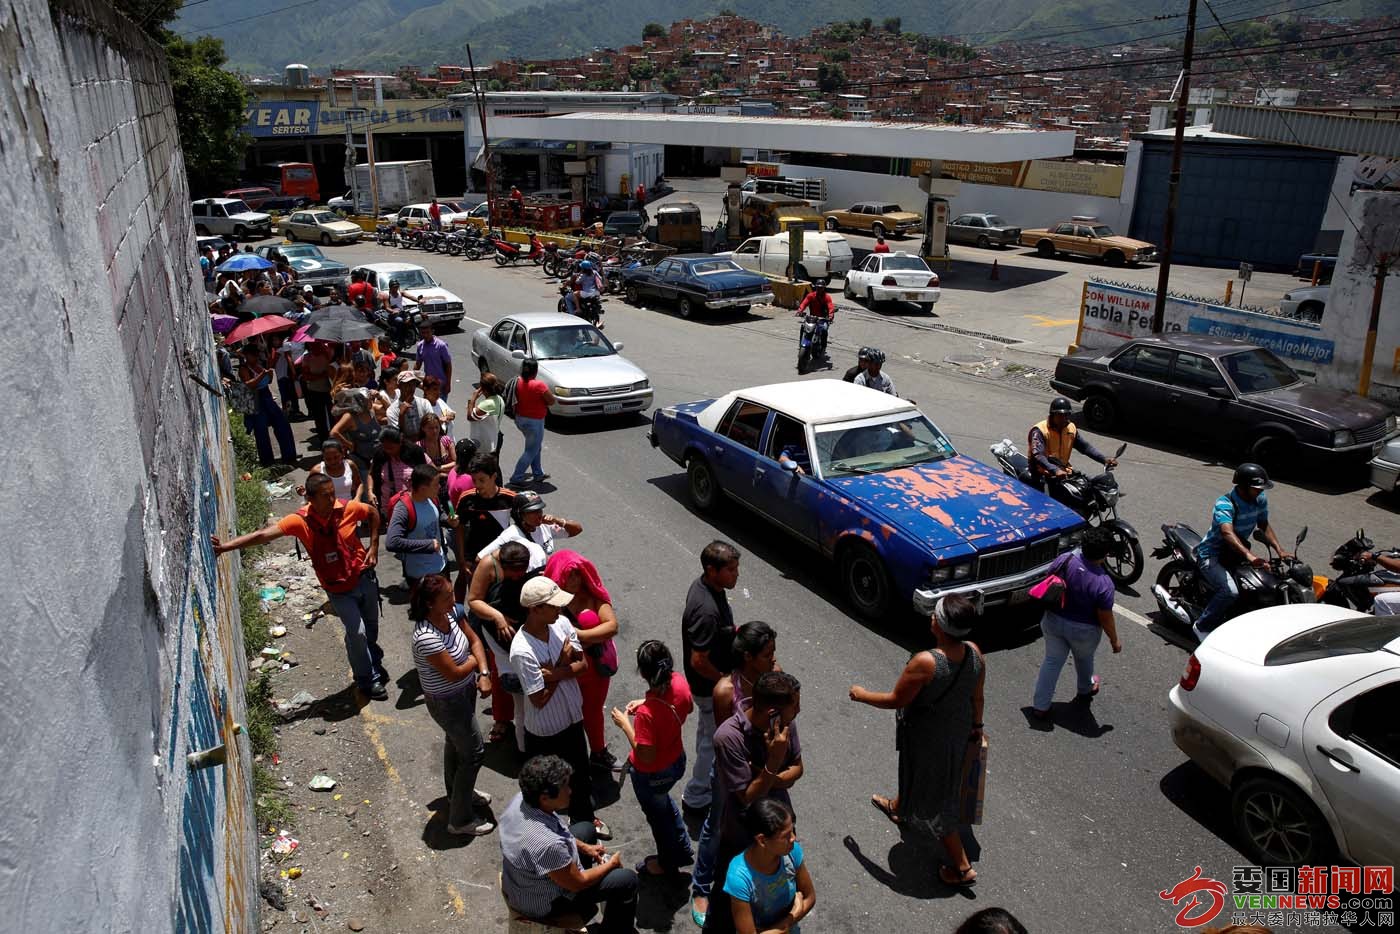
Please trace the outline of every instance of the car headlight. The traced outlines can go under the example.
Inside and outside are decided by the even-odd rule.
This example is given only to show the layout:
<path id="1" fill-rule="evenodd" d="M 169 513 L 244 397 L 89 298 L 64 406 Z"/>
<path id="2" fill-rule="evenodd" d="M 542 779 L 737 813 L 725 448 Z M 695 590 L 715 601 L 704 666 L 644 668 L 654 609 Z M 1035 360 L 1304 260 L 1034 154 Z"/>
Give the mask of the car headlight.
<path id="1" fill-rule="evenodd" d="M 649 389 L 650 385 L 649 379 L 643 379 L 633 384 L 632 389 L 633 391 Z"/>
<path id="2" fill-rule="evenodd" d="M 1397 416 L 1393 414 L 1387 416 L 1385 424 L 1387 434 L 1395 432 L 1397 428 Z"/>
<path id="3" fill-rule="evenodd" d="M 1084 527 L 1083 526 L 1059 534 L 1057 542 L 1057 550 L 1063 552 L 1078 547 L 1083 537 L 1084 531 Z"/>
<path id="4" fill-rule="evenodd" d="M 974 562 L 966 561 L 953 566 L 952 580 L 963 580 L 971 577 Z"/>
<path id="5" fill-rule="evenodd" d="M 958 562 L 945 564 L 930 568 L 927 577 L 928 583 L 932 585 L 941 585 L 949 582 L 968 579 L 972 574 L 973 563 L 970 559 Z"/>
<path id="6" fill-rule="evenodd" d="M 1332 447 L 1344 447 L 1349 446 L 1355 443 L 1355 437 L 1352 431 L 1346 430 L 1340 430 L 1334 432 L 1332 436 Z"/>
<path id="7" fill-rule="evenodd" d="M 567 387 L 555 387 L 552 391 L 556 397 L 569 397 L 573 394 L 571 388 Z"/>

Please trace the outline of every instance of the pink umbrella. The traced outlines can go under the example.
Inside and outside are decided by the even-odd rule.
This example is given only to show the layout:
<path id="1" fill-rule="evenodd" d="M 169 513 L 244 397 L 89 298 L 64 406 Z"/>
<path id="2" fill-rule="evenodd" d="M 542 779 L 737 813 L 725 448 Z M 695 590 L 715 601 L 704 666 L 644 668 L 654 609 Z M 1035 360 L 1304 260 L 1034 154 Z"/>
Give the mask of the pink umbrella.
<path id="1" fill-rule="evenodd" d="M 297 327 L 296 322 L 279 315 L 267 315 L 253 320 L 241 323 L 229 331 L 225 339 L 226 343 L 235 343 L 262 334 L 293 329 Z"/>

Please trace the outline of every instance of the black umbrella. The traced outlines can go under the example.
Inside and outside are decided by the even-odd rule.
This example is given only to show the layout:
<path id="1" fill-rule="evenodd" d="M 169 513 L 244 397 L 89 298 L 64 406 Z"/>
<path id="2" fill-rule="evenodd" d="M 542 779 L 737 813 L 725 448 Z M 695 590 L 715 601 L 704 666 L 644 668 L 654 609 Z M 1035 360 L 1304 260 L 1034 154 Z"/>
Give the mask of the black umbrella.
<path id="1" fill-rule="evenodd" d="M 306 337 L 310 339 L 334 343 L 345 343 L 354 341 L 367 340 L 381 336 L 385 333 L 383 329 L 365 320 L 356 313 L 353 318 L 340 316 L 324 317 L 320 320 L 309 323 L 304 330 Z"/>
<path id="2" fill-rule="evenodd" d="M 368 317 L 351 306 L 336 304 L 316 308 L 305 318 L 303 323 L 308 326 L 322 322 L 336 320 L 361 323 L 368 322 Z"/>
<path id="3" fill-rule="evenodd" d="M 264 295 L 256 295 L 245 300 L 241 305 L 239 311 L 257 317 L 261 317 L 265 315 L 283 315 L 296 310 L 296 304 L 290 300 L 274 295 L 268 294 Z"/>

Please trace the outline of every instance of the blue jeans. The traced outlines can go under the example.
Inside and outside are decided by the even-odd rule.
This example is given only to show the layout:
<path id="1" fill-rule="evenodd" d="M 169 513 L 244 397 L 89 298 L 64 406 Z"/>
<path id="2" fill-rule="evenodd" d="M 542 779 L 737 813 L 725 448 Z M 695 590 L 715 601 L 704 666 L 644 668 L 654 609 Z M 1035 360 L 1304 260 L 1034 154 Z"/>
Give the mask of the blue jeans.
<path id="1" fill-rule="evenodd" d="M 716 786 L 712 767 L 710 776 L 712 797 L 710 807 L 703 823 L 696 850 L 695 864 L 692 873 L 692 897 L 709 897 L 712 885 L 715 880 L 716 865 L 718 861 L 723 811 L 724 795 Z"/>
<path id="2" fill-rule="evenodd" d="M 516 484 L 524 482 L 526 471 L 531 469 L 536 479 L 544 474 L 541 464 L 541 451 L 544 438 L 545 420 L 541 418 L 529 418 L 517 415 L 515 421 L 524 439 L 524 449 L 516 463 L 509 483 Z"/>
<path id="3" fill-rule="evenodd" d="M 1077 677 L 1077 694 L 1089 695 L 1093 689 L 1094 654 L 1103 634 L 1100 626 L 1070 621 L 1052 612 L 1045 611 L 1041 623 L 1045 646 L 1045 654 L 1036 683 L 1033 701 L 1034 708 L 1043 711 L 1050 708 L 1061 671 L 1069 655 L 1073 653 Z"/>
<path id="4" fill-rule="evenodd" d="M 693 700 L 697 717 L 696 740 L 696 758 L 690 779 L 682 793 L 682 802 L 690 808 L 707 808 L 715 799 L 712 795 L 714 755 L 713 737 L 717 726 L 714 721 L 712 696 L 695 696 Z"/>
<path id="5" fill-rule="evenodd" d="M 297 456 L 294 435 L 286 416 L 273 397 L 269 387 L 262 387 L 257 392 L 258 412 L 244 415 L 245 429 L 254 437 L 260 464 L 264 466 L 271 465 L 274 461 L 269 429 L 275 434 L 283 461 L 293 462 Z"/>
<path id="6" fill-rule="evenodd" d="M 1196 625 L 1203 631 L 1208 631 L 1218 625 L 1240 594 L 1234 576 L 1218 557 L 1203 557 L 1198 560 L 1199 573 L 1205 584 L 1214 590 Z"/>
<path id="7" fill-rule="evenodd" d="M 383 652 L 377 642 L 379 614 L 379 591 L 375 571 L 371 569 L 363 572 L 355 588 L 345 593 L 327 594 L 344 627 L 347 658 L 357 685 L 363 689 L 368 689 L 378 680 L 388 680 L 382 666 Z"/>
<path id="8" fill-rule="evenodd" d="M 660 771 L 648 773 L 638 771 L 635 765 L 630 769 L 631 783 L 639 804 L 651 829 L 660 865 L 670 871 L 678 870 L 694 861 L 687 830 L 678 807 L 669 792 L 685 774 L 686 759 L 683 753 L 675 763 Z"/>
<path id="9" fill-rule="evenodd" d="M 461 827 L 468 824 L 474 816 L 475 782 L 485 757 L 485 745 L 476 721 L 475 710 L 477 691 L 474 683 L 449 696 L 441 698 L 425 694 L 425 703 L 431 716 L 444 731 L 445 737 L 443 756 L 445 788 L 449 802 L 448 825 Z"/>

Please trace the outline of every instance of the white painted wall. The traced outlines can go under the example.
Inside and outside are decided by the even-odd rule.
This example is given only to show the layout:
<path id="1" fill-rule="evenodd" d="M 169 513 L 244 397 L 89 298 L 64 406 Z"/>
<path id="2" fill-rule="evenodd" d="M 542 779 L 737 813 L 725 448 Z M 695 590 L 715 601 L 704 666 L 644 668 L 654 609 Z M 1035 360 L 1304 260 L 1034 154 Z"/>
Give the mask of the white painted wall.
<path id="1" fill-rule="evenodd" d="M 1327 202 L 1323 220 L 1320 227 L 1320 231 L 1341 231 L 1349 225 L 1346 216 L 1351 200 L 1351 186 L 1355 180 L 1359 159 L 1355 156 L 1339 156 L 1336 161 L 1336 167 L 1332 186 Z"/>
<path id="2" fill-rule="evenodd" d="M 7 694 L 0 722 L 0 898 L 6 931 L 252 932 L 258 928 L 247 740 L 232 743 L 229 766 L 191 773 L 184 754 L 213 744 L 232 721 L 242 721 L 244 660 L 229 580 L 216 577 L 205 536 L 228 527 L 232 506 L 223 404 L 189 376 L 217 383 L 206 311 L 201 307 L 187 190 L 163 55 L 109 5 L 83 0 L 13 0 L 0 15 L 0 52 L 11 93 L 0 97 L 0 129 L 7 153 L 0 179 L 0 259 L 8 273 L 8 328 L 0 350 L 6 404 L 0 407 L 6 478 L 0 485 L 0 567 L 5 568 L 0 607 L 6 630 L 0 677 Z"/>
<path id="3" fill-rule="evenodd" d="M 1369 324 L 1376 285 L 1375 271 L 1378 254 L 1391 250 L 1400 239 L 1400 193 L 1359 191 L 1350 199 L 1350 214 L 1360 231 L 1346 223 L 1323 322 L 1324 333 L 1336 336 L 1338 342 L 1336 375 L 1319 380 L 1340 389 L 1356 389 L 1364 351 L 1364 338 Z M 1400 272 L 1392 252 L 1390 272 L 1385 281 L 1378 334 L 1371 372 L 1371 396 L 1400 409 Z"/>

